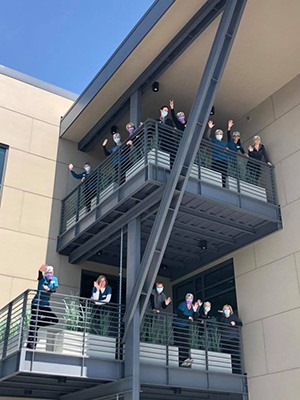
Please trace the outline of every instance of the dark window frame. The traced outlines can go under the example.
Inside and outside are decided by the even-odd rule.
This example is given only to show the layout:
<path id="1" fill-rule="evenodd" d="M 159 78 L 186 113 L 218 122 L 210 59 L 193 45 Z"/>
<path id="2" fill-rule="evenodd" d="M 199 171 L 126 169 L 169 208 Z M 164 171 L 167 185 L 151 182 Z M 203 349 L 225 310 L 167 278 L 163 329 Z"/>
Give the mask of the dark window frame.
<path id="1" fill-rule="evenodd" d="M 216 297 L 220 296 L 234 292 L 235 302 L 231 304 L 236 312 L 238 311 L 238 307 L 236 295 L 236 288 L 234 270 L 234 264 L 233 259 L 229 259 L 211 268 L 205 270 L 174 285 L 173 286 L 173 304 L 175 314 L 179 303 L 184 300 L 181 296 L 179 299 L 178 293 L 182 287 L 186 285 L 189 282 L 191 286 L 188 291 L 189 292 L 193 293 L 196 299 L 199 298 L 203 301 L 209 301 Z M 232 274 L 229 276 L 208 286 L 205 287 L 205 276 L 206 276 L 230 265 L 232 266 Z M 227 288 L 223 290 L 217 291 L 215 295 L 211 295 L 210 298 L 205 298 L 205 293 L 209 290 L 214 288 L 223 283 L 229 282 L 229 281 L 233 280 L 232 284 L 232 288 Z M 199 279 L 201 284 L 201 289 L 196 290 L 197 286 L 199 289 Z M 204 298 L 200 297 L 200 293 L 204 294 Z M 216 315 L 217 315 L 217 310 L 214 310 Z M 214 308 L 213 305 L 213 300 L 212 303 L 212 308 Z M 198 280 L 198 285 L 195 284 Z M 199 297 L 196 295 L 199 294 Z"/>
<path id="2" fill-rule="evenodd" d="M 4 179 L 6 170 L 8 155 L 9 146 L 3 143 L 0 143 L 0 149 L 5 150 L 4 157 L 2 168 L 0 164 L 0 203 L 1 205 L 2 193 L 3 195 Z"/>

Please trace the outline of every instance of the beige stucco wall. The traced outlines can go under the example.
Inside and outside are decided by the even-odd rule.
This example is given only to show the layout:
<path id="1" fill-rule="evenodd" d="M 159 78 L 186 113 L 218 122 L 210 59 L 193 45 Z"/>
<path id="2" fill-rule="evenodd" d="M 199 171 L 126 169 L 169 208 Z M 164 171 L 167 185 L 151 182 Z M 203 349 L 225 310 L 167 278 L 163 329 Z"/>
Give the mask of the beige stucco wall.
<path id="1" fill-rule="evenodd" d="M 69 293 L 77 293 L 80 286 L 81 268 L 108 273 L 117 273 L 116 269 L 93 263 L 84 263 L 80 266 L 69 265 L 67 258 L 56 253 L 56 244 L 60 215 L 60 200 L 79 182 L 70 175 L 67 165 L 71 162 L 77 167 L 82 168 L 83 163 L 88 160 L 97 165 L 103 156 L 101 149 L 96 149 L 90 154 L 79 152 L 75 143 L 59 139 L 59 128 L 60 118 L 72 104 L 71 100 L 7 76 L 0 74 L 0 142 L 9 145 L 6 169 L 0 207 L 0 286 L 5 289 L 0 292 L 0 307 L 28 288 L 36 288 L 37 268 L 44 262 L 53 265 L 60 282 L 60 292 Z"/>
<path id="2" fill-rule="evenodd" d="M 243 331 L 245 360 L 249 381 L 250 400 L 295 400 L 299 398 L 300 388 L 300 249 L 299 233 L 300 229 L 300 181 L 298 174 L 300 163 L 300 75 L 294 79 L 237 122 L 238 129 L 242 132 L 243 141 L 247 140 L 257 133 L 261 136 L 275 167 L 276 180 L 283 221 L 283 229 L 234 254 L 234 263 L 239 311 L 244 323 Z"/>

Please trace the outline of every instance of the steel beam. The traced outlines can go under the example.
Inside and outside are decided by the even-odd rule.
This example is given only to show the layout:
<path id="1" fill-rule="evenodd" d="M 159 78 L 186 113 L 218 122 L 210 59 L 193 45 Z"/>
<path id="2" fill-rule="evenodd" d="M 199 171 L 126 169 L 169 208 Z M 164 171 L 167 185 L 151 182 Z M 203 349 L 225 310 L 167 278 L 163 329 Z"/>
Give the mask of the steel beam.
<path id="1" fill-rule="evenodd" d="M 86 258 L 89 253 L 96 253 L 100 247 L 103 241 L 114 234 L 120 230 L 122 226 L 128 223 L 136 217 L 141 215 L 148 209 L 159 202 L 164 188 L 160 187 L 150 194 L 146 200 L 139 203 L 133 207 L 127 212 L 118 218 L 113 222 L 102 230 L 92 238 L 81 246 L 70 253 L 69 258 L 70 263 L 78 263 Z"/>
<path id="2" fill-rule="evenodd" d="M 245 226 L 240 223 L 236 222 L 235 221 L 226 219 L 226 218 L 214 215 L 213 214 L 198 210 L 181 205 L 179 209 L 179 211 L 197 218 L 199 218 L 220 224 L 221 225 L 227 225 L 233 228 L 234 229 L 253 235 L 257 234 L 256 233 L 255 229 L 252 228 L 245 225 Z"/>
<path id="3" fill-rule="evenodd" d="M 136 126 L 134 127 L 138 128 L 141 120 L 141 91 L 142 90 L 138 89 L 130 96 L 130 122 L 131 122 Z"/>
<path id="4" fill-rule="evenodd" d="M 115 397 L 115 396 L 124 394 L 131 391 L 132 382 L 132 378 L 125 378 L 114 382 L 93 386 L 93 387 L 81 390 L 64 395 L 60 396 L 60 400 L 98 400 L 107 398 L 111 396 Z"/>
<path id="5" fill-rule="evenodd" d="M 203 136 L 209 115 L 234 39 L 246 2 L 246 0 L 229 0 L 226 4 L 208 59 L 189 118 L 187 126 L 183 134 L 183 138 L 179 146 L 177 155 L 168 181 L 165 187 L 160 205 L 141 264 L 140 271 L 135 288 L 131 295 L 131 298 L 127 306 L 124 318 L 125 326 L 124 338 L 126 340 L 132 321 L 140 302 L 142 302 L 141 317 L 144 313 L 167 245 L 190 174 L 191 170 Z"/>
<path id="6" fill-rule="evenodd" d="M 125 353 L 124 374 L 125 378 L 132 378 L 131 392 L 124 395 L 124 400 L 139 400 L 140 390 L 140 358 L 139 354 L 140 346 L 140 309 L 137 305 L 129 328 L 125 344 L 126 349 Z M 126 306 L 130 300 L 131 293 L 134 291 L 139 273 L 140 265 L 141 249 L 140 245 L 141 241 L 141 225 L 140 218 L 137 218 L 129 223 L 127 229 L 127 252 L 126 285 Z"/>

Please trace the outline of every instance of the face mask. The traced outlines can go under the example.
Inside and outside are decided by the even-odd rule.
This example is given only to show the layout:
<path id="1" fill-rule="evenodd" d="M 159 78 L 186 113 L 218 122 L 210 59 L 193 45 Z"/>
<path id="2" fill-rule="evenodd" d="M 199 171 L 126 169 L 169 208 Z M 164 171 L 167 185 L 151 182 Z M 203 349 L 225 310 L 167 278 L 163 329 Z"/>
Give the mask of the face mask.
<path id="1" fill-rule="evenodd" d="M 53 277 L 53 275 L 51 274 L 46 274 L 45 277 L 49 282 Z"/>
<path id="2" fill-rule="evenodd" d="M 230 314 L 230 310 L 225 309 L 224 311 L 224 315 L 227 316 L 231 315 Z"/>
<path id="3" fill-rule="evenodd" d="M 89 172 L 91 169 L 91 167 L 89 166 L 85 166 L 84 168 L 86 172 Z"/>
<path id="4" fill-rule="evenodd" d="M 192 304 L 193 300 L 187 299 L 186 302 L 186 304 Z"/>
<path id="5" fill-rule="evenodd" d="M 185 117 L 178 117 L 178 121 L 181 123 L 184 123 L 185 121 Z"/>
<path id="6" fill-rule="evenodd" d="M 114 138 L 114 141 L 116 144 L 120 142 L 120 138 L 116 137 L 118 138 Z"/>
<path id="7" fill-rule="evenodd" d="M 163 288 L 161 288 L 157 287 L 156 289 L 159 294 L 163 292 Z"/>
<path id="8" fill-rule="evenodd" d="M 166 111 L 162 111 L 161 114 L 161 115 L 164 119 L 168 114 L 168 112 Z"/>
<path id="9" fill-rule="evenodd" d="M 209 312 L 211 308 L 209 307 L 204 307 L 205 312 Z"/>
<path id="10" fill-rule="evenodd" d="M 223 137 L 223 135 L 219 135 L 219 134 L 215 136 L 218 141 L 221 141 Z"/>
<path id="11" fill-rule="evenodd" d="M 134 132 L 135 128 L 131 127 L 132 128 L 128 128 L 129 135 L 130 134 L 132 134 Z"/>

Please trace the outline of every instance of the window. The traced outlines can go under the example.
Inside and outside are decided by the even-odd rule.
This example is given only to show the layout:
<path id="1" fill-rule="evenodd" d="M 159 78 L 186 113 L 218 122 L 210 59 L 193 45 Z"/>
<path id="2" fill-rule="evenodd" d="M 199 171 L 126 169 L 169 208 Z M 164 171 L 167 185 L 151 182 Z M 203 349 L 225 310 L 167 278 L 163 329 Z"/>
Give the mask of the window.
<path id="1" fill-rule="evenodd" d="M 4 144 L 0 143 L 0 194 L 1 196 L 3 186 L 4 178 L 4 174 L 6 162 L 6 158 L 8 149 L 8 146 Z"/>
<path id="2" fill-rule="evenodd" d="M 236 312 L 237 308 L 236 293 L 235 286 L 234 269 L 232 259 L 217 266 L 207 270 L 189 279 L 176 284 L 173 288 L 173 296 L 174 312 L 175 312 L 180 302 L 184 300 L 186 293 L 190 292 L 194 294 L 194 299 L 200 299 L 203 301 L 210 301 L 212 304 L 212 315 L 219 316 L 218 310 L 221 310 L 224 304 L 230 304 Z"/>

